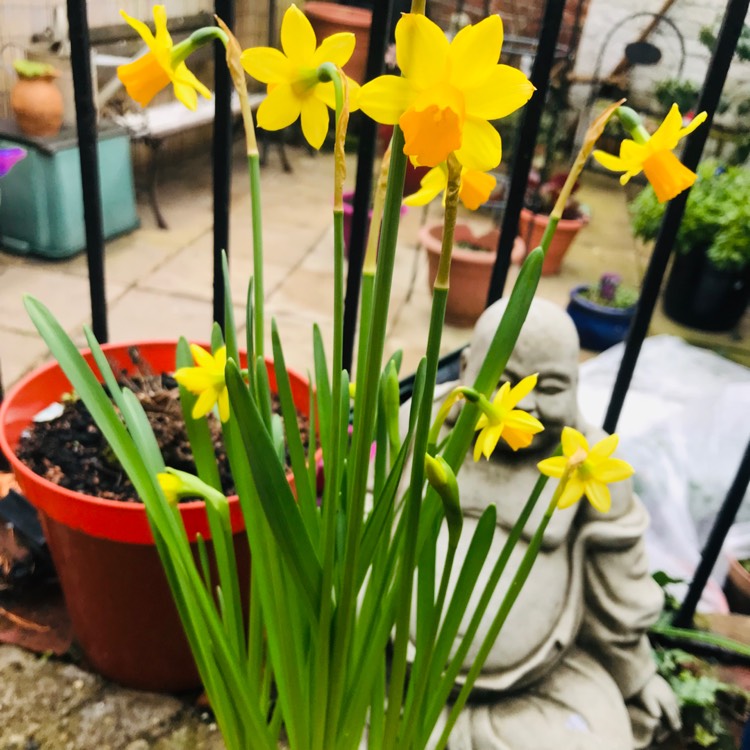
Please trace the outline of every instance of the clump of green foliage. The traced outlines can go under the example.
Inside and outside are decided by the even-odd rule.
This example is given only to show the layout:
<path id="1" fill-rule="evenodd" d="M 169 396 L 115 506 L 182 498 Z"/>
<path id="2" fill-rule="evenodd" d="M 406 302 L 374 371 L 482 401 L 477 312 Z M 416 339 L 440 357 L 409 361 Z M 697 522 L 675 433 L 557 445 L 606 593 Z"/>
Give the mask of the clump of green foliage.
<path id="1" fill-rule="evenodd" d="M 606 273 L 601 276 L 598 284 L 589 286 L 580 292 L 581 296 L 593 303 L 606 307 L 616 309 L 626 309 L 634 306 L 638 300 L 639 292 L 634 288 L 623 283 L 621 278 L 618 274 Z"/>
<path id="2" fill-rule="evenodd" d="M 721 167 L 716 161 L 706 161 L 698 168 L 698 178 L 689 195 L 683 220 L 680 226 L 675 243 L 676 250 L 681 253 L 705 250 L 710 261 L 720 270 L 739 271 L 750 265 L 750 170 L 740 166 Z M 655 239 L 658 233 L 666 206 L 659 203 L 652 188 L 648 185 L 630 205 L 631 223 L 635 236 L 647 241 Z"/>
<path id="3" fill-rule="evenodd" d="M 741 723 L 746 717 L 750 694 L 741 688 L 724 682 L 716 676 L 715 668 L 707 662 L 680 649 L 654 649 L 659 674 L 667 681 L 677 697 L 683 724 L 681 736 L 686 748 L 711 748 L 715 750 L 732 750 L 736 747 L 734 738 L 727 720 L 734 719 Z"/>

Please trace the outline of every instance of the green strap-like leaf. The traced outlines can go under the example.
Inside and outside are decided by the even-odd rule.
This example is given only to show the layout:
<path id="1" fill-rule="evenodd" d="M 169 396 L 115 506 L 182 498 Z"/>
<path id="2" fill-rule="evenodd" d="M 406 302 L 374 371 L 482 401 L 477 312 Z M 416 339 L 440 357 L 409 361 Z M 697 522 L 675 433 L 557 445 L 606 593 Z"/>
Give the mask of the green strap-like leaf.
<path id="1" fill-rule="evenodd" d="M 301 600 L 312 622 L 316 619 L 321 593 L 321 566 L 301 518 L 299 509 L 286 479 L 285 468 L 279 462 L 271 439 L 258 408 L 248 393 L 237 365 L 231 360 L 227 365 L 226 376 L 233 416 L 237 423 L 257 491 L 266 517 L 279 549 L 293 574 L 301 596 Z"/>

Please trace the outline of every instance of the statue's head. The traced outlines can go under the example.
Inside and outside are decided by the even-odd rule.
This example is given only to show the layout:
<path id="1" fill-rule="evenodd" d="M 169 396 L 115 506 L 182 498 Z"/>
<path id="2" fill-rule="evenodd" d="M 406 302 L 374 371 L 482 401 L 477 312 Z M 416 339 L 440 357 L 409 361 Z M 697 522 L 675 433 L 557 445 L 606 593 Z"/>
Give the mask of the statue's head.
<path id="1" fill-rule="evenodd" d="M 539 419 L 546 429 L 536 436 L 529 450 L 548 449 L 559 442 L 564 425 L 576 426 L 578 421 L 577 388 L 579 345 L 576 329 L 570 318 L 562 308 L 547 300 L 536 298 L 532 304 L 514 350 L 499 384 L 509 381 L 513 386 L 523 378 L 534 373 L 539 373 L 537 388 L 517 406 Z M 470 345 L 463 353 L 461 381 L 469 386 L 473 384 L 507 305 L 507 300 L 503 298 L 486 309 L 475 326 Z M 502 440 L 497 444 L 500 450 L 507 448 Z"/>

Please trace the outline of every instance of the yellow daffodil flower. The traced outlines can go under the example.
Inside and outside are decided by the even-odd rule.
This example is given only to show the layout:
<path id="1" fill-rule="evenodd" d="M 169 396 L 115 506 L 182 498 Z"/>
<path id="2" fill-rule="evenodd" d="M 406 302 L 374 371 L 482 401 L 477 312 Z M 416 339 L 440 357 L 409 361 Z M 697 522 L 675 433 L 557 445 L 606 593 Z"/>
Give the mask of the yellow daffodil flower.
<path id="1" fill-rule="evenodd" d="M 436 167 L 453 152 L 464 167 L 485 172 L 499 165 L 502 151 L 500 135 L 488 121 L 505 117 L 525 104 L 535 89 L 521 71 L 498 62 L 503 41 L 503 25 L 499 16 L 493 15 L 472 26 L 465 27 L 449 42 L 441 28 L 421 14 L 403 14 L 396 27 L 396 57 L 403 76 L 381 76 L 364 85 L 360 91 L 359 106 L 366 114 L 380 123 L 401 125 L 405 138 L 404 152 L 423 166 Z"/>
<path id="2" fill-rule="evenodd" d="M 489 199 L 490 195 L 496 184 L 496 178 L 484 172 L 463 167 L 461 174 L 461 182 L 459 190 L 459 197 L 464 206 L 470 210 L 475 210 Z M 421 180 L 419 190 L 404 199 L 404 204 L 410 206 L 421 206 L 426 205 L 446 190 L 448 179 L 448 165 L 444 162 L 429 171 Z"/>
<path id="3" fill-rule="evenodd" d="M 171 82 L 177 99 L 190 109 L 195 110 L 197 106 L 197 92 L 207 99 L 211 99 L 211 93 L 190 71 L 183 61 L 173 66 L 172 59 L 173 46 L 171 37 L 167 29 L 166 11 L 163 5 L 156 5 L 153 9 L 155 34 L 152 33 L 146 24 L 121 10 L 121 14 L 127 23 L 137 31 L 149 48 L 149 52 L 132 62 L 117 68 L 117 74 L 130 96 L 142 106 L 148 105 L 155 95 Z"/>
<path id="4" fill-rule="evenodd" d="M 673 152 L 679 141 L 693 131 L 706 120 L 707 114 L 703 112 L 695 116 L 686 127 L 682 128 L 682 118 L 677 104 L 673 104 L 665 119 L 655 132 L 644 143 L 639 143 L 634 140 L 623 140 L 620 147 L 620 155 L 616 156 L 597 150 L 593 155 L 602 166 L 616 172 L 623 172 L 619 181 L 624 185 L 633 177 L 643 171 L 654 190 L 659 202 L 666 202 L 691 186 L 696 181 L 696 174 L 683 165 Z"/>
<path id="5" fill-rule="evenodd" d="M 523 379 L 513 388 L 507 382 L 502 385 L 490 404 L 483 407 L 483 412 L 476 426 L 480 432 L 476 439 L 474 449 L 474 460 L 478 461 L 482 454 L 488 459 L 494 450 L 501 436 L 514 451 L 529 446 L 535 434 L 541 432 L 544 428 L 540 421 L 526 412 L 515 408 L 536 386 L 538 375 L 534 374 Z"/>
<path id="6" fill-rule="evenodd" d="M 611 457 L 618 444 L 618 437 L 615 433 L 603 439 L 590 448 L 586 438 L 578 431 L 569 427 L 564 427 L 561 438 L 563 455 L 545 459 L 538 464 L 539 471 L 546 476 L 557 478 L 562 477 L 572 460 L 573 465 L 566 485 L 558 501 L 558 508 L 566 508 L 577 502 L 585 495 L 589 500 L 594 508 L 601 512 L 607 512 L 611 506 L 611 496 L 607 484 L 626 479 L 634 473 L 633 469 L 626 461 Z"/>
<path id="7" fill-rule="evenodd" d="M 198 419 L 207 415 L 218 402 L 219 415 L 222 422 L 227 422 L 229 418 L 229 399 L 225 379 L 225 368 L 227 360 L 226 347 L 221 347 L 212 355 L 200 346 L 191 343 L 190 348 L 197 367 L 184 367 L 177 370 L 174 375 L 177 382 L 198 397 L 192 412 L 193 419 Z"/>
<path id="8" fill-rule="evenodd" d="M 283 53 L 273 48 L 263 47 L 248 49 L 242 53 L 241 62 L 247 73 L 261 82 L 267 84 L 268 96 L 259 106 L 257 117 L 259 127 L 269 130 L 279 130 L 292 124 L 300 117 L 304 136 L 313 148 L 320 149 L 330 126 L 328 107 L 335 108 L 335 96 L 333 82 L 320 82 L 317 71 L 320 65 L 328 61 L 341 68 L 347 63 L 354 50 L 355 36 L 348 32 L 336 33 L 324 39 L 318 48 L 314 31 L 307 17 L 293 3 L 285 13 L 281 27 L 281 42 Z M 347 77 L 349 93 L 349 110 L 353 111 L 358 85 Z"/>

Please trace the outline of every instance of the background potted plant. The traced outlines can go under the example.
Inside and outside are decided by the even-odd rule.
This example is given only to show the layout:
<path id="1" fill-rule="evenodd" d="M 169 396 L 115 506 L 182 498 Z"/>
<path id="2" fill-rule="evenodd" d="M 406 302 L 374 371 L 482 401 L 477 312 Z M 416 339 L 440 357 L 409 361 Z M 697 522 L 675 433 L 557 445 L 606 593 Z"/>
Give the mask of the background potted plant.
<path id="1" fill-rule="evenodd" d="M 576 325 L 582 348 L 598 351 L 606 349 L 623 340 L 627 335 L 636 307 L 638 292 L 632 287 L 622 284 L 622 279 L 618 274 L 604 273 L 596 285 L 590 284 L 577 285 L 571 291 L 567 311 Z"/>
<path id="2" fill-rule="evenodd" d="M 525 200 L 526 205 L 521 211 L 519 219 L 519 233 L 529 249 L 537 247 L 549 222 L 549 215 L 558 198 L 568 176 L 566 172 L 555 173 L 546 181 L 542 183 L 540 173 L 534 170 L 530 173 Z M 549 249 L 545 257 L 542 275 L 559 274 L 563 258 L 579 231 L 588 221 L 588 215 L 584 208 L 573 196 L 579 186 L 577 181 L 566 204 Z"/>
<path id="3" fill-rule="evenodd" d="M 64 105 L 62 95 L 55 82 L 60 73 L 51 65 L 22 59 L 14 61 L 14 68 L 19 78 L 11 90 L 10 99 L 11 109 L 22 132 L 31 136 L 55 136 L 62 126 Z"/>
<path id="4" fill-rule="evenodd" d="M 493 228 L 482 234 L 476 234 L 467 223 L 458 223 L 455 228 L 446 314 L 446 321 L 457 326 L 472 326 L 484 310 L 486 305 L 492 271 L 495 261 L 500 232 L 499 228 Z M 428 257 L 428 282 L 431 288 L 436 278 L 442 245 L 443 222 L 421 226 L 419 233 L 419 241 L 426 249 Z M 526 247 L 521 237 L 516 237 L 512 254 L 512 262 L 521 263 L 526 253 Z"/>
<path id="5" fill-rule="evenodd" d="M 745 312 L 750 296 L 750 172 L 742 166 L 722 167 L 712 161 L 702 164 L 698 171 L 699 176 L 688 197 L 685 214 L 676 239 L 673 264 L 664 291 L 664 310 L 670 318 L 686 326 L 709 331 L 729 330 L 737 324 Z M 651 187 L 646 187 L 631 204 L 632 225 L 635 236 L 648 241 L 656 238 L 665 208 L 659 204 Z"/>

